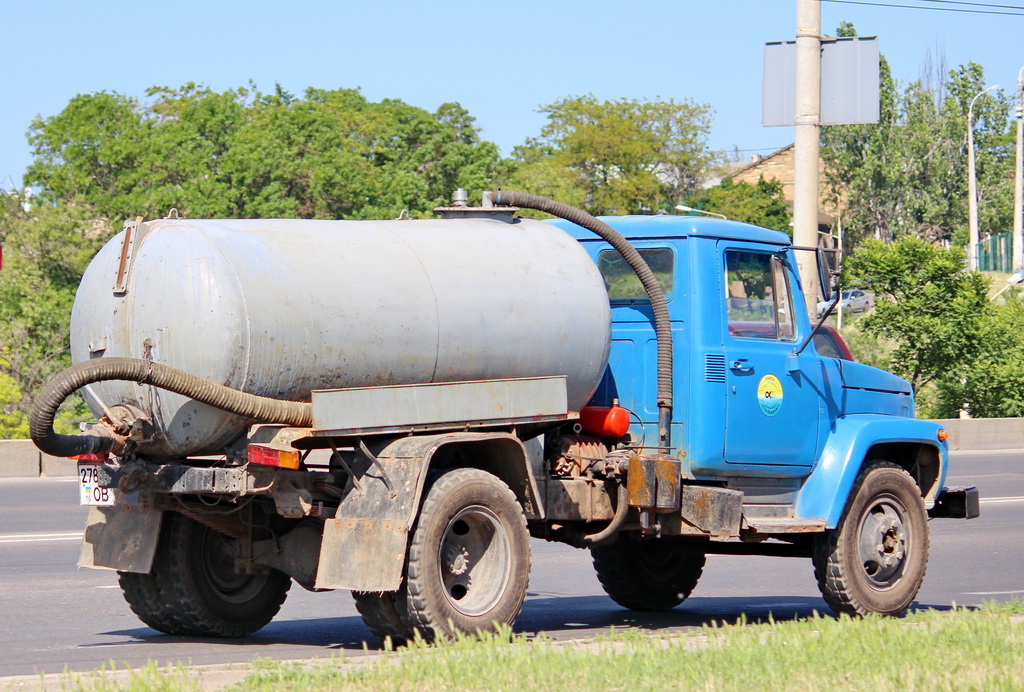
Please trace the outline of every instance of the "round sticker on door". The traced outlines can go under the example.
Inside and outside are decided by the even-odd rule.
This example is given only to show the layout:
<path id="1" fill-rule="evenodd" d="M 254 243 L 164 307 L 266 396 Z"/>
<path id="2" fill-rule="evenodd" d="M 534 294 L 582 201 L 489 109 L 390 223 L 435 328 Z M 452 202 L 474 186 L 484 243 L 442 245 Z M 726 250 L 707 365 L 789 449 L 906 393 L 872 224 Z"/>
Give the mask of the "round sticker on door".
<path id="1" fill-rule="evenodd" d="M 758 403 L 761 410 L 764 415 L 771 417 L 775 416 L 781 409 L 783 401 L 783 389 L 780 381 L 774 374 L 767 374 L 761 378 L 757 391 Z"/>

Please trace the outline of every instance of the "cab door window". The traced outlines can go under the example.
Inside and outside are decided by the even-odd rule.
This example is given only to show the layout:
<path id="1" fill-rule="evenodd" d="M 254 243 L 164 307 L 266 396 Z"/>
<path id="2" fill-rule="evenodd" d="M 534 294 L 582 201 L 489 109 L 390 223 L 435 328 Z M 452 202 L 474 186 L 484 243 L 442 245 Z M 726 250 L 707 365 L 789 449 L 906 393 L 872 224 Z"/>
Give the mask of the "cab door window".
<path id="1" fill-rule="evenodd" d="M 794 341 L 796 337 L 793 306 L 788 273 L 781 258 L 772 254 L 742 251 L 726 251 L 726 280 L 727 320 L 730 334 L 735 337 L 787 341 Z"/>
<path id="2" fill-rule="evenodd" d="M 633 301 L 648 301 L 649 297 L 635 272 L 618 251 L 611 249 L 602 251 L 598 255 L 597 265 L 604 279 L 610 301 L 614 302 Z M 674 287 L 674 256 L 672 250 L 667 248 L 639 248 L 638 252 L 648 265 L 662 289 L 667 301 L 671 300 Z"/>

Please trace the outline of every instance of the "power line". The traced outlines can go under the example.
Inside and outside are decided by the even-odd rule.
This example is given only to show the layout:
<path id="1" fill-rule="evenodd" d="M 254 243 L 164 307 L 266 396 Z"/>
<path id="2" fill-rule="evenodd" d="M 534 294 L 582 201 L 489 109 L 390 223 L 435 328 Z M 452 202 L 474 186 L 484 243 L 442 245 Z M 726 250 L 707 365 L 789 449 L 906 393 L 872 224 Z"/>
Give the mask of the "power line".
<path id="1" fill-rule="evenodd" d="M 726 150 L 730 153 L 734 152 L 741 153 L 751 152 L 772 151 L 776 151 L 785 147 L 764 147 L 760 148 L 751 148 L 737 149 L 729 148 Z"/>
<path id="2" fill-rule="evenodd" d="M 941 7 L 933 7 L 918 5 L 910 5 L 893 3 L 877 2 L 869 2 L 865 0 L 820 0 L 823 2 L 829 2 L 838 4 L 842 4 L 896 8 L 932 11 L 943 11 L 947 12 L 1012 16 L 1024 16 L 1024 12 L 1014 12 L 991 10 L 970 9 Z M 972 5 L 975 3 L 964 3 L 963 4 Z M 989 6 L 979 4 L 976 6 Z M 1019 8 L 1024 10 L 1024 7 Z"/>
<path id="3" fill-rule="evenodd" d="M 978 7 L 986 7 L 1008 9 L 1024 10 L 1024 6 L 1012 5 L 1006 5 L 978 2 L 969 2 L 965 0 L 918 0 L 922 2 L 928 2 L 944 4 L 949 4 Z"/>

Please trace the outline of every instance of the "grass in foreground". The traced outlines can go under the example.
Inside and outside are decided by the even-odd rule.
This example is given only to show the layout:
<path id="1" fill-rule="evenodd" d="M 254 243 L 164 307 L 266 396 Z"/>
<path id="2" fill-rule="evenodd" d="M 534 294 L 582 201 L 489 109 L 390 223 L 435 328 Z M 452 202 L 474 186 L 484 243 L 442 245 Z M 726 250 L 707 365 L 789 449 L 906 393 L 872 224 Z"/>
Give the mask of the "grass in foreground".
<path id="1" fill-rule="evenodd" d="M 344 690 L 641 690 L 684 689 L 744 690 L 757 689 L 815 690 L 831 688 L 872 690 L 889 689 L 916 690 L 1023 689 L 1024 685 L 1024 616 L 1024 602 L 986 606 L 981 611 L 924 612 L 899 620 L 875 618 L 860 620 L 824 617 L 754 626 L 707 627 L 700 635 L 674 637 L 633 632 L 608 635 L 584 644 L 565 644 L 515 637 L 510 647 L 507 636 L 491 636 L 429 647 L 418 643 L 387 661 L 356 671 L 344 671 L 337 661 L 329 661 L 310 669 L 265 662 L 247 679 L 240 689 Z"/>
<path id="2" fill-rule="evenodd" d="M 530 639 L 505 633 L 428 646 L 420 642 L 364 665 L 333 658 L 310 666 L 257 660 L 254 671 L 234 690 L 517 690 L 662 690 L 667 689 L 748 690 L 785 689 L 789 691 L 833 689 L 850 690 L 1024 690 L 1024 601 L 986 605 L 979 610 L 925 611 L 900 619 L 872 617 L 861 620 L 825 617 L 760 625 L 711 626 L 698 633 L 661 634 L 617 632 L 585 642 L 558 643 L 545 639 Z M 168 672 L 166 679 L 150 669 L 126 687 L 78 679 L 78 689 L 194 689 L 194 681 L 178 670 Z"/>

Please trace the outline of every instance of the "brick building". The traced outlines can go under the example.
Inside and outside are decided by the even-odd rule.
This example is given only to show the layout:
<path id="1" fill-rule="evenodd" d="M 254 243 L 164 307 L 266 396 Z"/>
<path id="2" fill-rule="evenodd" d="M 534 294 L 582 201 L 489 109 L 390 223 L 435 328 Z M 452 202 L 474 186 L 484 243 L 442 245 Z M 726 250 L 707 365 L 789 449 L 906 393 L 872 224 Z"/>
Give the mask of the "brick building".
<path id="1" fill-rule="evenodd" d="M 756 157 L 743 167 L 728 176 L 734 182 L 745 182 L 754 186 L 762 176 L 766 180 L 776 179 L 782 184 L 784 198 L 788 206 L 792 209 L 794 194 L 794 145 L 790 144 L 766 156 Z M 829 200 L 830 195 L 825 178 L 819 174 L 819 199 L 818 230 L 822 233 L 830 234 L 834 225 L 836 208 Z"/>

